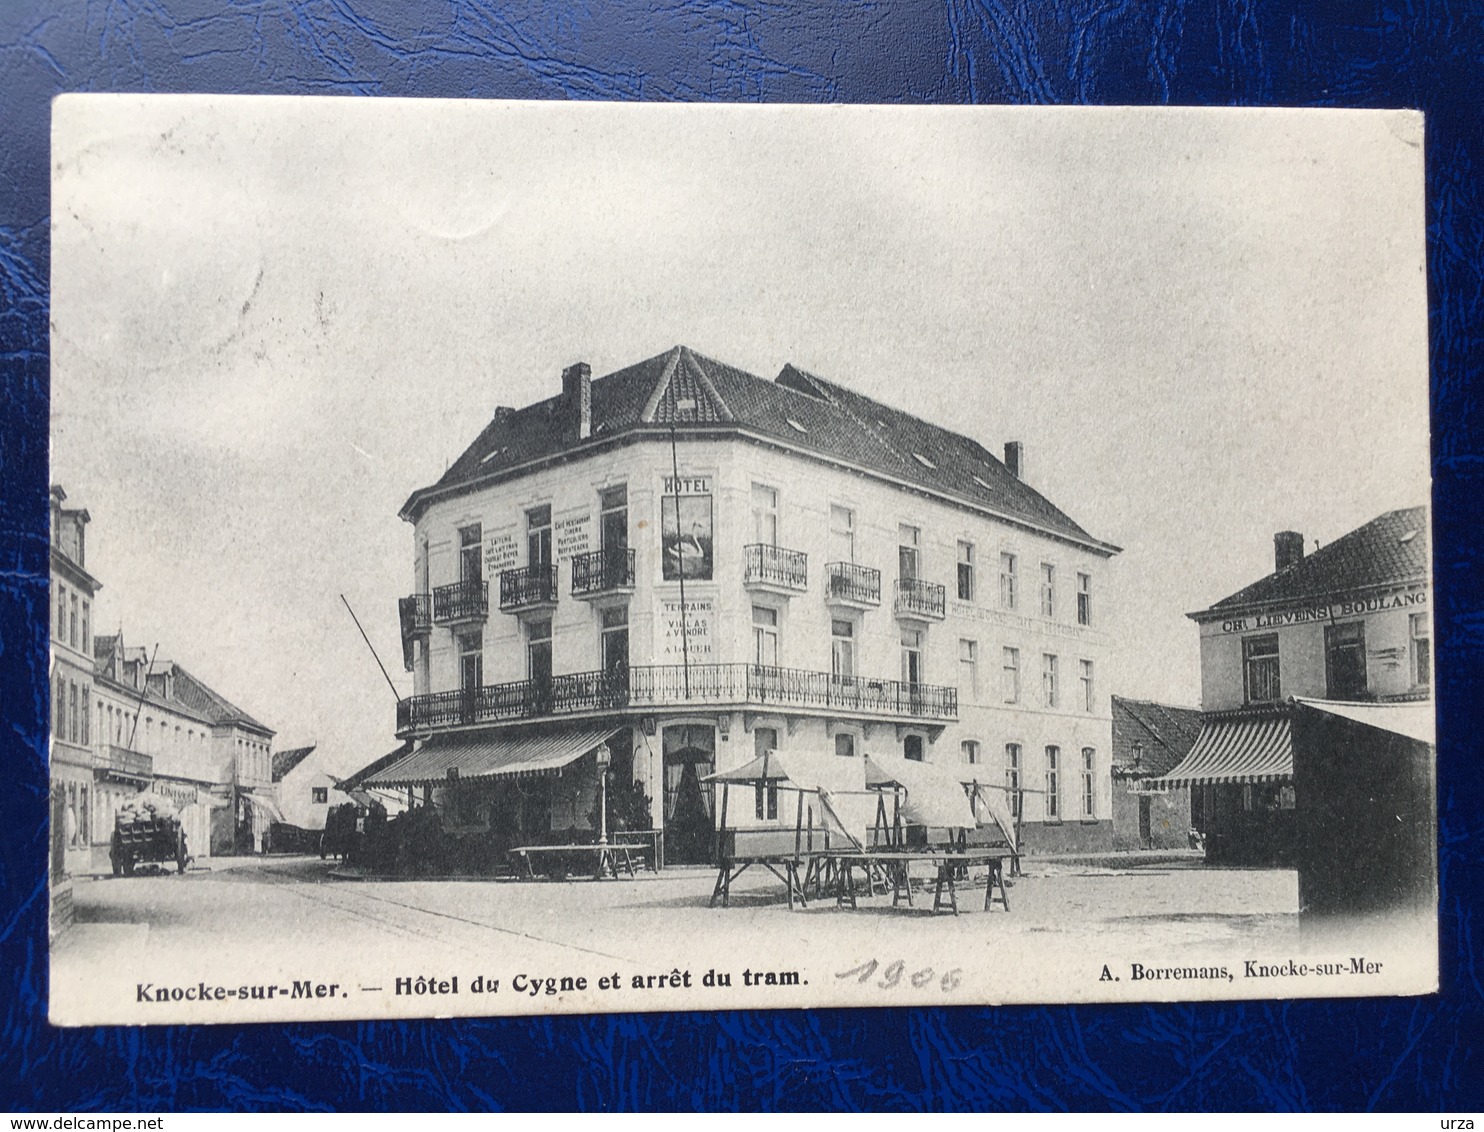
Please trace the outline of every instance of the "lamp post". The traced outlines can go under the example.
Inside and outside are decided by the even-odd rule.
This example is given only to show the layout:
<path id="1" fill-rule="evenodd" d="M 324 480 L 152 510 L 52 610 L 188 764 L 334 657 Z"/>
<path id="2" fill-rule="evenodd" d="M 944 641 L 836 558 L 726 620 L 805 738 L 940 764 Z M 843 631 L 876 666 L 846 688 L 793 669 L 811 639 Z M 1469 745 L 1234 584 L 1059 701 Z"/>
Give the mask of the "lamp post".
<path id="1" fill-rule="evenodd" d="M 608 770 L 612 760 L 611 750 L 606 743 L 597 747 L 595 753 L 596 765 L 600 773 L 600 832 L 599 845 L 607 845 L 606 816 L 606 782 Z"/>

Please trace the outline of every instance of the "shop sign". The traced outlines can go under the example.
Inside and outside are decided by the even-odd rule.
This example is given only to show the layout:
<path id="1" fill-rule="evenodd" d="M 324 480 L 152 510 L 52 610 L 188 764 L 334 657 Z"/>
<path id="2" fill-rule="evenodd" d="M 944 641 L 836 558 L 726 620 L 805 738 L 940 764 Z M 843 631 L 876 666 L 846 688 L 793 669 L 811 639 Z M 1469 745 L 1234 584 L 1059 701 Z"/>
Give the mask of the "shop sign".
<path id="1" fill-rule="evenodd" d="M 663 476 L 663 491 L 660 499 L 661 515 L 663 577 L 664 581 L 694 580 L 709 581 L 713 576 L 713 512 L 710 476 Z"/>
<path id="2" fill-rule="evenodd" d="M 1328 622 L 1333 620 L 1425 605 L 1427 601 L 1427 590 L 1379 596 L 1345 598 L 1334 602 L 1281 611 L 1265 612 L 1223 621 L 1220 628 L 1223 633 L 1239 633 L 1316 622 Z"/>

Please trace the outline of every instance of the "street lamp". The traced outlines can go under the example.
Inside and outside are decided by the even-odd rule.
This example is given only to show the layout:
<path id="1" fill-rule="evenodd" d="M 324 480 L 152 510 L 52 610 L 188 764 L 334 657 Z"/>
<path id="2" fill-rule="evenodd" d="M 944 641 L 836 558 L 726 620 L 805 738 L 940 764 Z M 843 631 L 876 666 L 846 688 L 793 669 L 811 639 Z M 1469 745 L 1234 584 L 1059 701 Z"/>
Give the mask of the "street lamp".
<path id="1" fill-rule="evenodd" d="M 612 760 L 611 750 L 606 743 L 597 747 L 595 753 L 596 765 L 600 773 L 600 838 L 598 844 L 607 846 L 606 815 L 606 782 L 608 769 Z"/>

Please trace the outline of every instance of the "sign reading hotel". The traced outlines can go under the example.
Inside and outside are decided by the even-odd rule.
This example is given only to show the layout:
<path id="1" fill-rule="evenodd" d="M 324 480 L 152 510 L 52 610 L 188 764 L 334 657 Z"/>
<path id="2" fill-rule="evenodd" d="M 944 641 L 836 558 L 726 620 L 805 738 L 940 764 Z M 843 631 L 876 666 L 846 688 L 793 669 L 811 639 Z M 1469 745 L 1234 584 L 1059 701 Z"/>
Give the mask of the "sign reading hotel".
<path id="1" fill-rule="evenodd" d="M 684 618 L 680 600 L 661 599 L 659 635 L 660 655 L 666 663 L 706 663 L 712 660 L 714 651 L 713 624 L 716 603 L 712 597 L 693 599 L 688 597 L 684 606 Z"/>
<path id="2" fill-rule="evenodd" d="M 1314 622 L 1325 622 L 1336 619 L 1425 605 L 1427 601 L 1427 590 L 1420 590 L 1406 593 L 1372 597 L 1350 597 L 1330 603 L 1276 612 L 1268 612 L 1222 621 L 1221 628 L 1223 633 L 1234 633 Z"/>
<path id="3" fill-rule="evenodd" d="M 484 553 L 485 577 L 496 577 L 501 570 L 515 567 L 518 563 L 519 550 L 515 526 L 509 526 L 489 533 L 486 539 Z"/>
<path id="4" fill-rule="evenodd" d="M 586 510 L 569 514 L 555 516 L 553 524 L 557 559 L 568 559 L 587 552 L 590 548 L 592 520 L 591 512 Z"/>
<path id="5" fill-rule="evenodd" d="M 693 580 L 710 581 L 713 576 L 713 518 L 710 476 L 665 476 L 660 500 L 661 514 L 663 577 L 664 581 Z"/>

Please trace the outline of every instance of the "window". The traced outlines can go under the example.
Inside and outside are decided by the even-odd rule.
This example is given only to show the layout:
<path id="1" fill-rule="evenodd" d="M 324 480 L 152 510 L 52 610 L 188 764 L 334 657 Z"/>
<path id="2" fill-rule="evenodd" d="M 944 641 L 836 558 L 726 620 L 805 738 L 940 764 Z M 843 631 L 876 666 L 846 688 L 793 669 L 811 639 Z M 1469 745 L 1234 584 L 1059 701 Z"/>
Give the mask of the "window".
<path id="1" fill-rule="evenodd" d="M 1094 748 L 1082 748 L 1082 804 L 1081 817 L 1090 819 L 1095 817 L 1095 779 L 1094 775 L 1096 755 Z"/>
<path id="2" fill-rule="evenodd" d="M 776 819 L 778 815 L 778 787 L 776 781 L 770 781 L 766 783 L 760 781 L 755 784 L 755 817 L 760 820 Z"/>
<path id="3" fill-rule="evenodd" d="M 920 555 L 920 528 L 902 523 L 899 527 L 899 578 L 904 581 L 913 581 L 919 577 Z"/>
<path id="4" fill-rule="evenodd" d="M 55 738 L 65 741 L 67 712 L 66 701 L 66 685 L 61 675 L 56 675 L 52 706 Z"/>
<path id="5" fill-rule="evenodd" d="M 854 511 L 849 508 L 831 504 L 830 513 L 830 553 L 832 561 L 851 563 L 855 560 Z"/>
<path id="6" fill-rule="evenodd" d="M 459 581 L 467 583 L 477 583 L 482 581 L 482 524 L 473 524 L 459 528 L 459 562 L 460 570 Z"/>
<path id="7" fill-rule="evenodd" d="M 834 619 L 832 623 L 832 676 L 837 681 L 843 682 L 853 680 L 856 672 L 855 659 L 854 622 L 843 619 Z"/>
<path id="8" fill-rule="evenodd" d="M 1021 690 L 1019 649 L 1005 646 L 1002 651 L 1002 700 L 1008 704 L 1014 704 L 1020 701 Z"/>
<path id="9" fill-rule="evenodd" d="M 69 681 L 69 700 L 70 710 L 68 730 L 68 740 L 74 743 L 79 742 L 79 717 L 80 705 L 79 686 Z"/>
<path id="10" fill-rule="evenodd" d="M 1055 567 L 1048 563 L 1041 563 L 1040 593 L 1040 609 L 1042 617 L 1051 618 L 1055 616 Z"/>
<path id="11" fill-rule="evenodd" d="M 1000 553 L 1000 604 L 1002 608 L 1015 609 L 1017 602 L 1016 586 L 1017 570 L 1017 557 L 1012 553 Z"/>
<path id="12" fill-rule="evenodd" d="M 627 486 L 623 484 L 603 489 L 599 492 L 600 512 L 599 537 L 601 549 L 608 551 L 626 550 L 628 546 Z"/>
<path id="13" fill-rule="evenodd" d="M 753 606 L 752 611 L 754 646 L 754 664 L 763 667 L 776 667 L 778 663 L 778 611 L 762 606 Z"/>
<path id="14" fill-rule="evenodd" d="M 82 603 L 81 636 L 81 646 L 84 653 L 91 653 L 90 624 L 90 603 L 84 599 Z"/>
<path id="15" fill-rule="evenodd" d="M 316 805 L 327 804 L 328 800 L 328 787 L 311 787 L 311 802 Z"/>
<path id="16" fill-rule="evenodd" d="M 528 567 L 549 566 L 552 562 L 552 529 L 550 505 L 543 505 L 526 511 L 527 531 Z"/>
<path id="17" fill-rule="evenodd" d="M 971 766 L 980 764 L 980 744 L 975 740 L 963 740 L 960 745 L 964 763 Z"/>
<path id="18" fill-rule="evenodd" d="M 460 688 L 465 691 L 473 691 L 482 686 L 482 630 L 476 629 L 457 634 L 456 641 L 459 660 Z"/>
<path id="19" fill-rule="evenodd" d="M 532 682 L 549 686 L 552 676 L 552 623 L 550 619 L 541 619 L 529 622 L 527 629 L 528 677 Z"/>
<path id="20" fill-rule="evenodd" d="M 919 735 L 908 734 L 903 740 L 903 756 L 908 760 L 922 762 L 924 757 L 923 750 L 923 738 Z"/>
<path id="21" fill-rule="evenodd" d="M 1044 707 L 1053 708 L 1058 707 L 1059 693 L 1059 658 L 1054 654 L 1043 654 L 1043 689 Z"/>
<path id="22" fill-rule="evenodd" d="M 962 638 L 959 645 L 960 693 L 977 702 L 979 694 L 977 641 Z"/>
<path id="23" fill-rule="evenodd" d="M 1048 819 L 1058 819 L 1061 815 L 1059 800 L 1059 747 L 1048 745 L 1045 749 L 1045 814 Z"/>
<path id="24" fill-rule="evenodd" d="M 855 736 L 849 732 L 836 733 L 834 741 L 836 756 L 850 758 L 855 756 Z"/>
<path id="25" fill-rule="evenodd" d="M 753 483 L 751 489 L 753 532 L 753 542 L 769 546 L 778 546 L 778 493 L 776 489 L 761 484 Z"/>
<path id="26" fill-rule="evenodd" d="M 922 682 L 922 634 L 920 630 L 904 629 L 901 636 L 902 653 L 901 678 L 904 683 L 914 685 Z"/>
<path id="27" fill-rule="evenodd" d="M 56 624 L 53 635 L 55 642 L 65 642 L 67 618 L 66 612 L 67 608 L 67 592 L 64 586 L 58 585 L 57 592 Z"/>
<path id="28" fill-rule="evenodd" d="M 1091 625 L 1091 574 L 1078 572 L 1077 577 L 1077 624 L 1083 626 Z"/>
<path id="29" fill-rule="evenodd" d="M 960 540 L 957 545 L 957 596 L 960 601 L 970 602 L 974 600 L 975 583 L 974 568 L 974 547 L 971 543 Z"/>
<path id="30" fill-rule="evenodd" d="M 1427 614 L 1410 614 L 1410 640 L 1412 681 L 1416 687 L 1429 687 L 1431 682 L 1430 632 Z"/>
<path id="31" fill-rule="evenodd" d="M 81 729 L 80 742 L 84 745 L 91 745 L 91 714 L 92 710 L 90 690 L 84 685 L 81 690 L 81 706 L 80 721 Z"/>
<path id="32" fill-rule="evenodd" d="M 1365 697 L 1367 691 L 1367 681 L 1364 622 L 1356 621 L 1325 627 L 1326 668 L 1328 697 L 1332 699 L 1353 699 Z"/>
<path id="33" fill-rule="evenodd" d="M 626 670 L 629 660 L 628 611 L 626 605 L 602 610 L 601 616 L 601 643 L 602 667 L 605 672 L 612 673 Z"/>
<path id="34" fill-rule="evenodd" d="M 1245 699 L 1249 703 L 1272 702 L 1281 699 L 1278 635 L 1274 634 L 1243 638 L 1244 678 Z"/>
<path id="35" fill-rule="evenodd" d="M 78 636 L 79 606 L 78 597 L 75 592 L 70 595 L 70 608 L 68 642 L 73 648 L 77 648 L 79 644 Z"/>
<path id="36" fill-rule="evenodd" d="M 1095 711 L 1094 670 L 1094 661 L 1087 659 L 1079 660 L 1080 678 L 1082 688 L 1083 710 L 1090 713 Z"/>
<path id="37" fill-rule="evenodd" d="M 1006 776 L 1005 783 L 1012 816 L 1018 820 L 1022 813 L 1021 763 L 1021 745 L 1016 743 L 1006 743 L 1005 748 Z"/>

